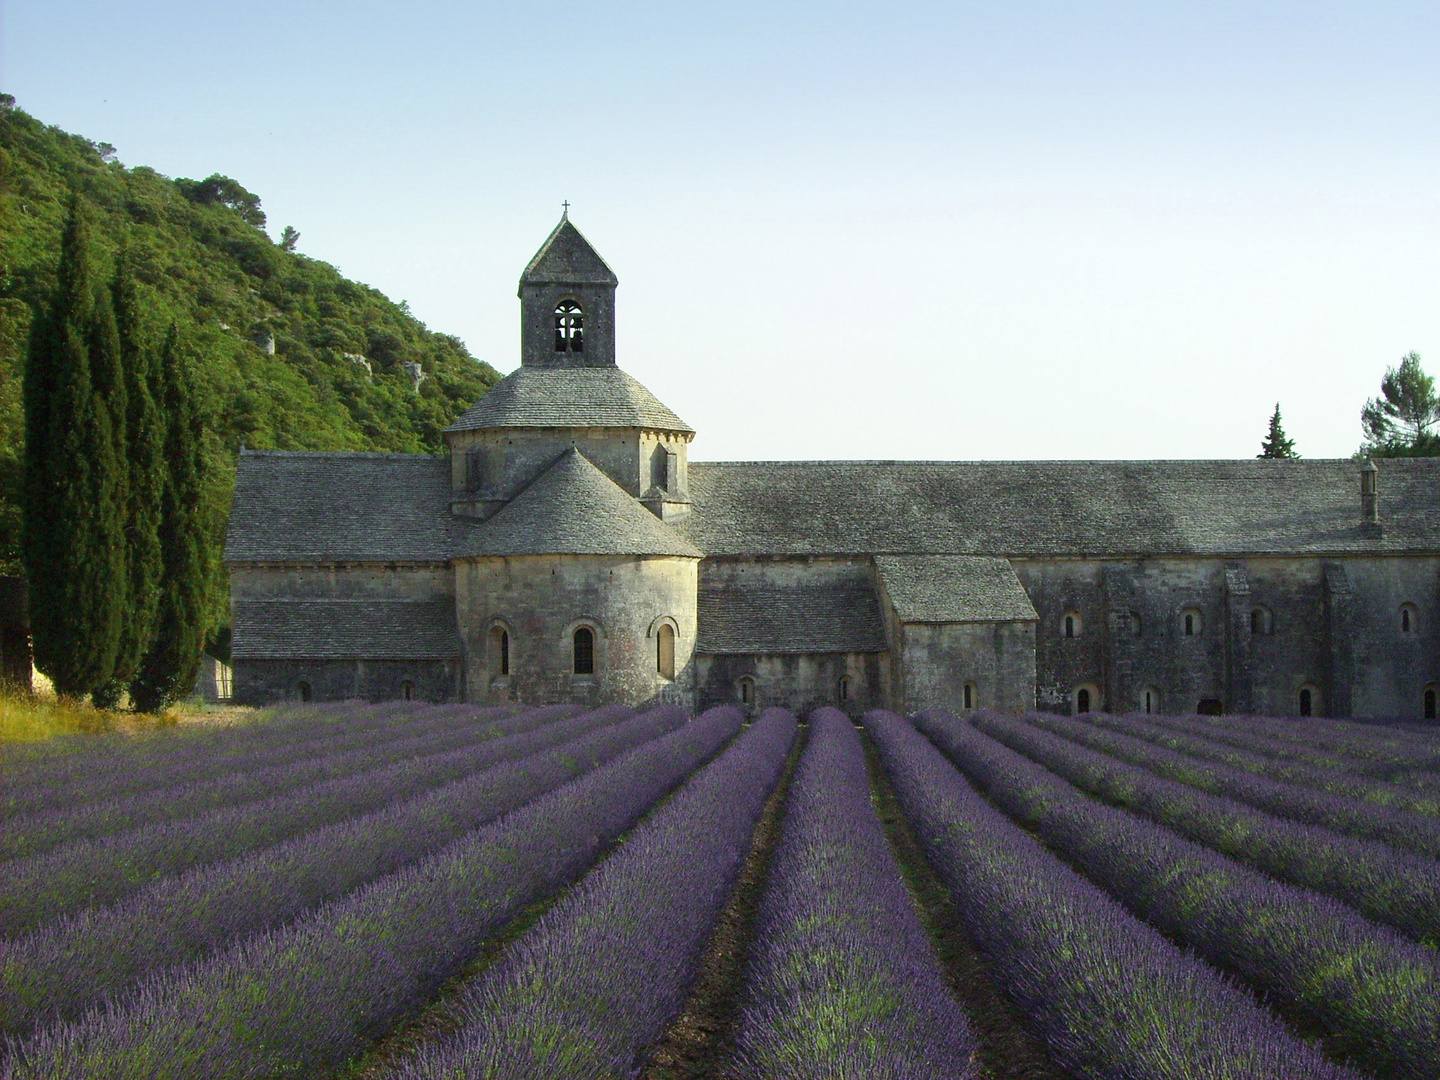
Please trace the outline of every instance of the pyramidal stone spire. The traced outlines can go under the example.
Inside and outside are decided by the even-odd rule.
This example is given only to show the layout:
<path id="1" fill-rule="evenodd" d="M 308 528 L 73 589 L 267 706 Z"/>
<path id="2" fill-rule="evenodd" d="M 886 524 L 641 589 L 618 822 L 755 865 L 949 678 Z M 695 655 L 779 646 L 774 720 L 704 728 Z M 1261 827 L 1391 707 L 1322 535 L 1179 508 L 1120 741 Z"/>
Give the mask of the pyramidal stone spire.
<path id="1" fill-rule="evenodd" d="M 569 218 L 567 212 L 523 271 L 518 288 L 522 306 L 522 365 L 526 367 L 559 368 L 615 366 L 614 299 L 618 278 Z"/>

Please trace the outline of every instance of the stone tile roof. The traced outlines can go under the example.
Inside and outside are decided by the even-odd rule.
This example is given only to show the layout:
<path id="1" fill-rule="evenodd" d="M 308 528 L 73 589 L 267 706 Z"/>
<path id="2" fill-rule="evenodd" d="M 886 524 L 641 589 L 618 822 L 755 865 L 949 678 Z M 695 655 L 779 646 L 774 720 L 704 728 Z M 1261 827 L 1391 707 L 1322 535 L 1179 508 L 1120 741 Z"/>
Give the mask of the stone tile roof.
<path id="1" fill-rule="evenodd" d="M 689 434 L 694 431 L 657 399 L 648 389 L 616 366 L 557 368 L 521 367 L 497 383 L 447 430 L 456 431 L 510 427 L 608 427 L 641 428 Z"/>
<path id="2" fill-rule="evenodd" d="M 454 552 L 458 524 L 449 512 L 450 464 L 448 456 L 385 454 L 242 451 L 239 459 L 225 557 L 229 562 L 446 561 Z"/>
<path id="3" fill-rule="evenodd" d="M 714 654 L 786 654 L 884 651 L 887 647 L 880 606 L 870 582 L 863 577 L 829 578 L 792 584 L 755 581 L 705 581 L 703 570 L 697 599 L 698 635 L 696 652 Z"/>
<path id="4" fill-rule="evenodd" d="M 975 556 L 936 555 L 883 555 L 875 559 L 886 593 L 901 622 L 926 623 L 1031 621 L 1038 617 L 1010 562 L 1006 559 Z"/>
<path id="5" fill-rule="evenodd" d="M 454 601 L 348 600 L 312 600 L 284 599 L 235 601 L 233 608 L 232 656 L 241 659 L 454 659 L 461 655 Z"/>
<path id="6" fill-rule="evenodd" d="M 459 556 L 499 556 L 544 554 L 629 555 L 668 555 L 702 558 L 702 552 L 640 504 L 573 447 L 487 521 L 469 524 L 455 553 Z"/>
<path id="7" fill-rule="evenodd" d="M 618 278 L 567 216 L 560 221 L 522 273 L 521 283 L 597 284 L 618 285 Z"/>
<path id="8" fill-rule="evenodd" d="M 949 553 L 1022 557 L 1075 556 L 1326 554 L 1440 551 L 1440 458 L 1380 461 L 1380 526 L 1361 521 L 1358 463 L 1348 460 L 1086 461 L 978 462 L 691 462 L 688 487 L 695 511 L 676 525 L 710 555 L 747 554 Z"/>

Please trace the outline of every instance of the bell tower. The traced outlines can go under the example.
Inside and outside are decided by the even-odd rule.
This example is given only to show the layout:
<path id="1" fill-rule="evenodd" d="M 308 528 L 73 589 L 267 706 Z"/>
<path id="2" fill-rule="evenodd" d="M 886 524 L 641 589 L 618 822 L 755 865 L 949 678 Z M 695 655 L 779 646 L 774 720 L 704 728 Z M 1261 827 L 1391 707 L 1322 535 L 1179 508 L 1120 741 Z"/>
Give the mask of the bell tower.
<path id="1" fill-rule="evenodd" d="M 615 367 L 614 301 L 618 278 L 568 218 L 568 210 L 521 275 L 519 290 L 522 307 L 521 364 L 527 368 Z"/>

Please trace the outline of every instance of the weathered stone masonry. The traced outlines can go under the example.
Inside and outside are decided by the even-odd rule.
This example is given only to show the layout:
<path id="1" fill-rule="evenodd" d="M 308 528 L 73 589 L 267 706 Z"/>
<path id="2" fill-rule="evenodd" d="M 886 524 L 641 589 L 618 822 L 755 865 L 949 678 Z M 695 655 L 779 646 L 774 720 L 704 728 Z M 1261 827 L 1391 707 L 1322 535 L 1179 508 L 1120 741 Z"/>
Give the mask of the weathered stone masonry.
<path id="1" fill-rule="evenodd" d="M 1353 461 L 913 462 L 687 462 L 693 431 L 615 363 L 615 276 L 570 222 L 562 220 L 521 276 L 522 363 L 449 429 L 447 455 L 242 453 L 226 554 L 231 571 L 236 698 L 255 703 L 296 697 L 600 703 L 672 700 L 699 708 L 720 702 L 844 707 L 1196 711 L 1418 718 L 1435 713 L 1440 676 L 1440 460 Z"/>

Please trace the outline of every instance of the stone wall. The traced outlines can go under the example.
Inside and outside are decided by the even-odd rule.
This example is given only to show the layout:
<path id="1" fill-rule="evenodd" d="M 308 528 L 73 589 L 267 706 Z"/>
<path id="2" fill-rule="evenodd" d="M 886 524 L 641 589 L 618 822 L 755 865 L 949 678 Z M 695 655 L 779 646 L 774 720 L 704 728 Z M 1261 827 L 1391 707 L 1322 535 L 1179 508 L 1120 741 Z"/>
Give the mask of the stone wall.
<path id="1" fill-rule="evenodd" d="M 909 623 L 900 626 L 901 710 L 908 713 L 930 708 L 945 709 L 958 714 L 966 711 L 965 686 L 971 684 L 971 708 L 985 708 L 1019 715 L 1035 708 L 1035 624 L 1014 622 L 935 624 Z"/>
<path id="2" fill-rule="evenodd" d="M 573 446 L 631 496 L 640 497 L 651 488 L 654 474 L 654 451 L 660 445 L 676 454 L 676 494 L 684 493 L 688 484 L 687 462 L 688 440 L 682 435 L 631 428 L 502 428 L 448 433 L 447 438 L 451 451 L 452 486 L 459 511 L 484 519 L 534 481 L 546 469 Z M 479 486 L 475 489 L 468 455 L 472 452 L 479 453 Z"/>
<path id="3" fill-rule="evenodd" d="M 236 703 L 257 705 L 277 702 L 303 700 L 302 685 L 309 687 L 309 699 L 315 701 L 358 699 L 378 702 L 405 698 L 407 682 L 413 700 L 436 703 L 461 701 L 461 664 L 452 661 L 346 660 L 236 660 L 233 676 L 233 698 Z"/>
<path id="4" fill-rule="evenodd" d="M 1301 690 L 1309 690 L 1315 715 L 1420 718 L 1423 689 L 1440 681 L 1440 559 L 1369 556 L 1338 559 L 1261 557 L 1240 560 L 1170 557 L 1128 561 L 1071 560 L 1015 561 L 1017 572 L 1040 617 L 1036 640 L 1037 702 L 1043 710 L 1072 712 L 1076 687 L 1096 686 L 1102 708 L 1117 712 L 1142 709 L 1147 689 L 1157 712 L 1189 713 L 1206 703 L 1218 703 L 1226 712 L 1289 715 L 1299 713 Z M 1400 607 L 1414 604 L 1415 629 L 1407 634 L 1400 629 Z M 1076 635 L 1065 636 L 1066 615 L 1076 618 Z M 1187 613 L 1194 617 L 1191 634 L 1184 632 Z"/>
<path id="5" fill-rule="evenodd" d="M 464 560 L 456 562 L 457 602 L 461 632 L 465 644 L 467 699 L 474 701 L 515 701 L 538 704 L 556 702 L 639 704 L 659 699 L 691 706 L 694 699 L 697 559 L 673 557 L 538 555 Z M 594 675 L 576 675 L 573 670 L 573 632 L 580 625 L 589 626 L 595 634 Z M 657 664 L 659 626 L 667 620 L 675 632 L 674 679 L 663 678 Z M 501 673 L 494 629 L 504 629 L 509 641 L 509 675 Z"/>
<path id="6" fill-rule="evenodd" d="M 747 679 L 753 692 L 749 706 L 753 712 L 776 705 L 803 715 L 820 706 L 835 706 L 856 717 L 868 709 L 891 707 L 888 654 L 882 653 L 816 653 L 800 654 L 743 655 L 737 654 L 701 655 L 696 656 L 697 708 L 702 709 L 722 704 L 744 704 L 742 687 Z"/>

